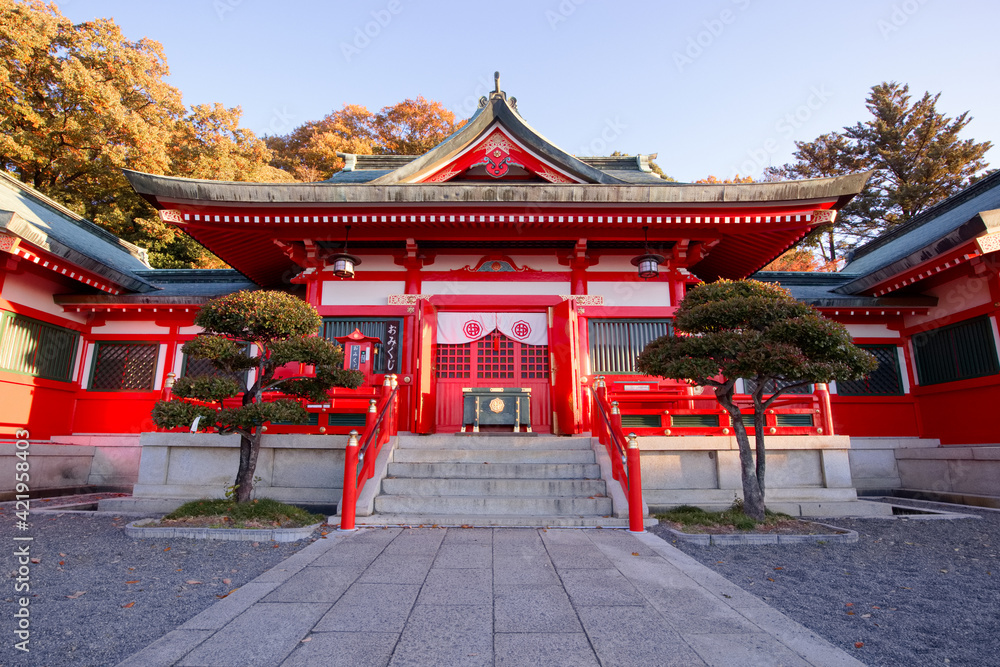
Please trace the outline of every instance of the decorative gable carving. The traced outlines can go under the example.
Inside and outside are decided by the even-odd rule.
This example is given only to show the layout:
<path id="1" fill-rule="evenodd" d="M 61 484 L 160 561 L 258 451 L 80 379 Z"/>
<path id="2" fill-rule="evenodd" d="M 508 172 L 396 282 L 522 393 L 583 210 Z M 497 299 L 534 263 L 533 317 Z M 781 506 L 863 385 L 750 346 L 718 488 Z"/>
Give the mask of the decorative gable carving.
<path id="1" fill-rule="evenodd" d="M 501 255 L 489 255 L 483 257 L 475 267 L 468 265 L 457 271 L 476 273 L 506 273 L 537 272 L 537 269 L 532 269 L 526 266 L 518 267 L 512 259 L 507 256 Z"/>
<path id="2" fill-rule="evenodd" d="M 551 183 L 568 184 L 585 182 L 563 172 L 517 142 L 500 125 L 495 125 L 482 139 L 425 178 L 422 182 L 429 183 L 447 182 L 459 178 L 484 181 L 497 180 L 529 180 L 540 179 Z"/>

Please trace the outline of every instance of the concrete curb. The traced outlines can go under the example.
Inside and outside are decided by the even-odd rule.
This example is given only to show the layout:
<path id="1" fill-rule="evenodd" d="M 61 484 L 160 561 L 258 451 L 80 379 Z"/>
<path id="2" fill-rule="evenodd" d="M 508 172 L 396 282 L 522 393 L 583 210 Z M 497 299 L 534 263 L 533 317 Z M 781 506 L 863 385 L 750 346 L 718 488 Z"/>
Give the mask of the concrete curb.
<path id="1" fill-rule="evenodd" d="M 300 528 L 244 529 L 211 528 L 197 527 L 155 527 L 144 525 L 160 519 L 147 518 L 131 522 L 125 526 L 125 531 L 128 536 L 137 539 L 151 539 L 175 537 L 197 539 L 211 539 L 235 541 L 259 541 L 292 542 L 308 538 L 322 523 L 317 523 Z"/>
<path id="2" fill-rule="evenodd" d="M 831 543 L 856 543 L 859 537 L 857 532 L 818 522 L 809 522 L 842 532 L 836 534 L 794 535 L 766 534 L 727 534 L 723 535 L 686 533 L 666 526 L 662 527 L 678 540 L 703 546 L 714 545 L 720 546 L 733 545 L 766 545 L 816 543 L 820 542 Z"/>

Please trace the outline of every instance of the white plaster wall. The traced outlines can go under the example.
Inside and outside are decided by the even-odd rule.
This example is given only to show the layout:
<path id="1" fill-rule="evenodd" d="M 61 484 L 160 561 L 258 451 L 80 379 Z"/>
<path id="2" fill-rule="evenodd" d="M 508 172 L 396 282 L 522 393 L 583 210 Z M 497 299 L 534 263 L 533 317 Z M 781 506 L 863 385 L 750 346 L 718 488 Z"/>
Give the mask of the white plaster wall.
<path id="1" fill-rule="evenodd" d="M 517 267 L 528 267 L 533 270 L 553 272 L 564 272 L 570 270 L 569 266 L 560 264 L 556 256 L 542 255 L 525 255 L 523 256 L 513 255 L 508 256 L 512 259 Z"/>
<path id="2" fill-rule="evenodd" d="M 395 263 L 393 257 L 384 255 L 367 255 L 351 252 L 361 260 L 361 265 L 364 268 L 359 268 L 358 271 L 391 271 L 404 272 L 406 268 Z M 332 274 L 332 267 L 324 272 Z"/>
<path id="3" fill-rule="evenodd" d="M 606 307 L 624 307 L 647 306 L 666 307 L 671 305 L 670 290 L 670 284 L 663 282 L 641 282 L 611 281 L 607 282 L 588 280 L 588 294 L 603 296 Z"/>
<path id="4" fill-rule="evenodd" d="M 135 335 L 161 333 L 168 334 L 171 329 L 167 326 L 159 326 L 149 321 L 111 321 L 102 326 L 92 328 L 92 334 Z"/>
<path id="5" fill-rule="evenodd" d="M 163 383 L 167 351 L 168 346 L 164 343 L 159 346 L 156 369 L 153 386 L 154 389 L 162 388 Z"/>
<path id="6" fill-rule="evenodd" d="M 847 324 L 846 326 L 852 338 L 900 338 L 899 332 L 890 330 L 887 325 L 871 324 Z"/>
<path id="7" fill-rule="evenodd" d="M 433 263 L 425 265 L 424 269 L 428 271 L 448 271 L 461 269 L 467 266 L 475 267 L 483 255 L 437 255 L 434 259 Z"/>
<path id="8" fill-rule="evenodd" d="M 571 270 L 567 265 L 560 264 L 554 255 L 509 255 L 505 255 L 510 258 L 518 268 L 526 267 L 539 271 L 563 272 Z M 480 254 L 473 255 L 436 255 L 434 262 L 425 266 L 424 269 L 428 271 L 445 271 L 458 270 L 467 267 L 475 268 L 485 256 Z"/>
<path id="9" fill-rule="evenodd" d="M 191 326 L 187 327 L 179 327 L 179 334 L 182 335 L 198 334 L 202 332 L 204 328 L 197 326 Z"/>
<path id="10" fill-rule="evenodd" d="M 55 282 L 35 275 L 12 273 L 8 273 L 4 282 L 2 294 L 3 298 L 11 302 L 23 305 L 82 324 L 86 322 L 86 313 L 65 312 L 62 307 L 55 304 L 53 300 L 53 294 L 66 292 L 67 288 Z"/>
<path id="11" fill-rule="evenodd" d="M 405 290 L 405 281 L 351 281 L 345 280 L 343 281 L 323 281 L 322 288 L 321 305 L 326 306 L 349 305 L 386 305 L 388 296 L 392 294 L 402 294 Z"/>
<path id="12" fill-rule="evenodd" d="M 589 269 L 592 271 L 622 271 L 631 273 L 637 270 L 630 262 L 636 255 L 643 253 L 637 253 L 629 256 L 619 255 L 601 255 L 596 266 Z"/>
<path id="13" fill-rule="evenodd" d="M 991 302 L 988 277 L 976 277 L 959 279 L 931 289 L 926 294 L 938 297 L 938 305 L 930 310 L 926 315 L 911 315 L 904 318 L 905 326 L 910 327 L 935 320 L 979 306 L 986 304 Z"/>
<path id="14" fill-rule="evenodd" d="M 547 282 L 483 282 L 454 280 L 456 281 L 426 281 L 422 283 L 421 293 L 428 295 L 563 295 L 570 294 L 570 283 L 561 281 Z"/>

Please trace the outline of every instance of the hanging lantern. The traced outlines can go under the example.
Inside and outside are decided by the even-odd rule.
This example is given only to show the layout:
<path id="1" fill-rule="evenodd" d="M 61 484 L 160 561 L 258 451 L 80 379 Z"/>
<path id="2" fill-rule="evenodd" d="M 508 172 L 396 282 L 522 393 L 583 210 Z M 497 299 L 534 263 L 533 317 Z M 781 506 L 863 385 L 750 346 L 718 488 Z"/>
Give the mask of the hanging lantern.
<path id="1" fill-rule="evenodd" d="M 656 278 L 659 274 L 659 265 L 665 261 L 664 256 L 653 253 L 650 250 L 648 242 L 648 227 L 644 228 L 645 240 L 645 254 L 634 258 L 631 261 L 632 265 L 637 267 L 639 277 L 645 280 Z"/>
<path id="2" fill-rule="evenodd" d="M 355 266 L 361 263 L 360 259 L 349 254 L 341 253 L 331 257 L 329 261 L 333 268 L 334 273 L 337 277 L 346 278 L 353 278 L 355 274 Z"/>
<path id="3" fill-rule="evenodd" d="M 645 280 L 656 278 L 659 274 L 659 265 L 663 263 L 665 258 L 656 254 L 648 253 L 632 259 L 631 263 L 638 268 L 638 273 L 639 277 Z"/>
<path id="4" fill-rule="evenodd" d="M 342 252 L 332 256 L 327 261 L 328 265 L 332 265 L 334 273 L 337 277 L 344 278 L 353 278 L 355 274 L 355 267 L 361 263 L 360 259 L 352 255 L 347 253 L 347 247 L 350 229 L 350 225 L 345 225 L 345 238 L 344 247 Z"/>

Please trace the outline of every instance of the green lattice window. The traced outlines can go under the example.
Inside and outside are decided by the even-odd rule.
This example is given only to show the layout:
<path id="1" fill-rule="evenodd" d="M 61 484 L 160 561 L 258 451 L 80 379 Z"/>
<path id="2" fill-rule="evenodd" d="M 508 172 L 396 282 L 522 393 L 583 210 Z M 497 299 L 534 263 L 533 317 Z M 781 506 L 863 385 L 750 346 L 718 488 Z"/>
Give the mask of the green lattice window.
<path id="1" fill-rule="evenodd" d="M 914 334 L 912 338 L 917 375 L 919 384 L 928 385 L 987 376 L 1000 372 L 993 332 L 989 317 L 983 316 L 952 325 Z"/>
<path id="2" fill-rule="evenodd" d="M 71 382 L 75 366 L 76 351 L 79 338 L 78 332 L 45 323 L 41 321 L 8 312 L 1 312 L 0 317 L 0 369 L 47 379 Z"/>
<path id="3" fill-rule="evenodd" d="M 764 395 L 773 395 L 776 390 L 787 387 L 795 382 L 791 380 L 772 380 L 765 381 Z M 787 390 L 785 394 L 811 394 L 813 391 L 813 384 L 806 384 L 797 386 Z M 749 379 L 744 379 L 745 392 L 750 395 L 755 391 L 757 384 L 755 380 Z"/>
<path id="4" fill-rule="evenodd" d="M 903 395 L 903 388 L 898 360 L 898 348 L 894 345 L 858 345 L 858 347 L 872 354 L 878 362 L 878 368 L 869 376 L 860 380 L 837 380 L 837 395 L 852 396 L 885 395 Z"/>
<path id="5" fill-rule="evenodd" d="M 155 343 L 97 342 L 89 388 L 96 391 L 145 391 L 152 390 L 154 384 L 159 344 Z"/>
<path id="6" fill-rule="evenodd" d="M 247 371 L 228 372 L 220 370 L 214 365 L 210 359 L 183 354 L 180 377 L 215 376 L 229 377 L 241 385 L 246 382 L 247 375 Z M 244 352 L 248 351 L 250 345 L 244 344 Z"/>
<path id="7" fill-rule="evenodd" d="M 670 319 L 591 319 L 588 326 L 591 369 L 592 373 L 619 374 L 636 374 L 635 366 L 636 358 L 650 342 L 671 333 Z"/>

